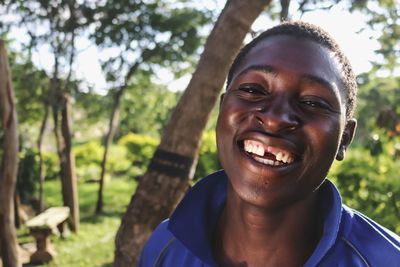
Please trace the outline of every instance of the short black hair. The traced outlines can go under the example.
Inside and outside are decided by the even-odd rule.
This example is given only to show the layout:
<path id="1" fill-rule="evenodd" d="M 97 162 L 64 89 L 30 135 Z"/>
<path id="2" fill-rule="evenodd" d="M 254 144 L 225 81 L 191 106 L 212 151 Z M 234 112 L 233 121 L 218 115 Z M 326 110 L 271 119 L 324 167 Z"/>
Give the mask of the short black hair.
<path id="1" fill-rule="evenodd" d="M 253 48 L 261 41 L 272 36 L 283 35 L 287 35 L 299 38 L 307 39 L 315 42 L 331 50 L 341 65 L 342 69 L 342 75 L 341 79 L 346 93 L 346 116 L 348 120 L 353 117 L 356 106 L 357 92 L 357 88 L 356 77 L 348 59 L 339 47 L 336 41 L 323 29 L 315 25 L 300 21 L 291 22 L 286 21 L 263 32 L 249 43 L 242 48 L 234 60 L 229 70 L 227 80 L 227 89 L 233 78 L 234 73 L 242 62 L 245 57 L 250 51 Z"/>

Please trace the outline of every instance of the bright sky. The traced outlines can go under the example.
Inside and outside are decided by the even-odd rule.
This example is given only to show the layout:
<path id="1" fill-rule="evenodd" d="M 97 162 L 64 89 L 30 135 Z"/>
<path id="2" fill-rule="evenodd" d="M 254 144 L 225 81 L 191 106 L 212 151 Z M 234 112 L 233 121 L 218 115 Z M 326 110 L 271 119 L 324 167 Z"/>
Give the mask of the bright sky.
<path id="1" fill-rule="evenodd" d="M 370 37 L 375 34 L 370 31 L 366 31 L 358 32 L 365 24 L 363 15 L 359 14 L 349 14 L 344 6 L 338 5 L 328 11 L 318 11 L 306 13 L 301 19 L 319 25 L 333 35 L 348 57 L 356 73 L 361 73 L 369 70 L 371 67 L 370 61 L 375 59 L 374 50 L 378 49 L 378 42 Z M 75 67 L 77 78 L 85 80 L 94 87 L 97 92 L 104 93 L 108 87 L 105 80 L 100 66 L 99 59 L 103 56 L 95 46 L 90 44 L 89 40 L 80 39 L 77 44 L 79 51 Z M 184 90 L 190 79 L 190 74 L 174 81 L 173 75 L 162 69 L 158 75 L 161 79 L 156 82 L 167 84 L 171 90 Z M 49 72 L 52 68 L 53 60 L 48 52 L 48 47 L 44 46 L 34 56 L 34 61 Z M 253 29 L 257 31 L 268 28 L 275 25 L 265 17 L 267 16 L 262 16 L 253 23 Z M 213 1 L 213 5 L 222 8 L 225 2 L 224 0 L 217 0 L 217 2 Z M 300 19 L 299 16 L 292 19 Z M 249 36 L 246 41 L 251 40 Z M 296 5 L 291 7 L 295 9 Z"/>

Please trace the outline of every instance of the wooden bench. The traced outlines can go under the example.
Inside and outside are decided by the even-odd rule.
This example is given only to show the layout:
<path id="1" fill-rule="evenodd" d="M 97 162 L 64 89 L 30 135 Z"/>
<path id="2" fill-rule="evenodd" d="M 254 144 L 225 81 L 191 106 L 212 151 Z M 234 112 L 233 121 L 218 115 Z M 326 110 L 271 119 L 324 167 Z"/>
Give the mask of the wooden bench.
<path id="1" fill-rule="evenodd" d="M 50 242 L 49 236 L 52 234 L 60 235 L 64 236 L 68 230 L 67 225 L 67 220 L 69 216 L 70 212 L 69 207 L 53 207 L 46 210 L 35 217 L 29 220 L 26 224 L 36 241 L 36 251 L 31 255 L 30 260 L 30 264 L 43 264 L 48 262 L 52 260 L 56 253 Z"/>

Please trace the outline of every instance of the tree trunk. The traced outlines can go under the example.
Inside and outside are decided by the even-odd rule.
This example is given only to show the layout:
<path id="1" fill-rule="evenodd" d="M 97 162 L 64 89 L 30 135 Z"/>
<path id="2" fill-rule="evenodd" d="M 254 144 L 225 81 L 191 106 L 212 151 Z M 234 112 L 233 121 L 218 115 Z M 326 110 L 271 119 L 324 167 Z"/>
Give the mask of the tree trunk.
<path id="1" fill-rule="evenodd" d="M 114 100 L 113 107 L 109 124 L 109 128 L 105 139 L 103 159 L 101 165 L 101 173 L 99 181 L 99 185 L 98 196 L 96 207 L 95 214 L 100 214 L 103 209 L 103 196 L 104 180 L 106 172 L 106 168 L 108 157 L 109 147 L 111 146 L 113 138 L 119 122 L 120 106 L 122 97 L 128 85 L 129 80 L 136 71 L 141 63 L 142 62 L 151 58 L 154 50 L 149 50 L 147 49 L 142 52 L 141 59 L 132 64 L 127 73 L 125 77 L 125 81 L 123 85 L 119 88 L 115 95 Z"/>
<path id="2" fill-rule="evenodd" d="M 4 42 L 0 40 L 0 110 L 2 130 L 3 134 L 1 147 L 2 155 L 0 169 L 0 240 L 1 256 L 4 266 L 10 267 L 21 266 L 18 255 L 18 246 L 14 218 L 14 196 L 16 185 L 16 179 L 18 160 L 18 143 L 17 120 L 14 101 L 14 96 L 11 81 L 11 75 Z"/>
<path id="3" fill-rule="evenodd" d="M 54 127 L 54 131 L 58 156 L 60 161 L 60 171 L 61 185 L 63 200 L 63 205 L 69 207 L 71 212 L 70 224 L 73 231 L 77 232 L 79 228 L 79 207 L 77 201 L 77 190 L 74 159 L 71 150 L 71 140 L 69 122 L 70 122 L 69 113 L 69 104 L 62 94 L 58 86 L 53 84 L 53 87 L 49 90 L 53 91 L 52 107 L 53 111 Z M 58 108 L 61 107 L 61 110 Z"/>
<path id="4" fill-rule="evenodd" d="M 61 139 L 60 126 L 60 120 L 59 115 L 60 112 L 58 106 L 59 105 L 56 99 L 53 99 L 54 103 L 52 103 L 52 110 L 54 125 L 54 129 L 53 129 L 55 137 L 57 153 L 58 154 L 60 169 L 60 173 L 61 187 L 63 203 L 64 206 L 68 206 L 67 200 L 66 181 L 66 163 L 65 165 L 66 160 L 64 155 L 63 152 L 65 149 L 65 145 L 62 138 Z M 54 90 L 56 89 L 52 89 L 50 90 Z"/>
<path id="5" fill-rule="evenodd" d="M 60 107 L 62 104 L 62 97 L 60 81 L 59 82 L 58 75 L 59 63 L 57 54 L 54 57 L 55 62 L 54 65 L 54 70 L 52 79 L 50 80 L 49 89 L 49 97 L 50 103 L 52 110 L 54 129 L 53 128 L 56 144 L 57 154 L 59 158 L 60 172 L 61 185 L 63 204 L 64 206 L 68 206 L 67 197 L 68 195 L 66 189 L 67 188 L 66 181 L 66 163 L 65 154 L 62 152 L 65 151 L 65 145 L 61 137 L 60 128 Z"/>
<path id="6" fill-rule="evenodd" d="M 46 129 L 47 121 L 49 112 L 49 108 L 47 104 L 44 105 L 45 111 L 45 113 L 41 124 L 37 145 L 38 149 L 39 163 L 38 169 L 39 175 L 39 212 L 43 212 L 44 210 L 44 182 L 45 178 L 44 169 L 44 163 L 42 147 L 45 129 Z"/>
<path id="7" fill-rule="evenodd" d="M 115 96 L 114 101 L 112 112 L 109 124 L 109 128 L 105 139 L 103 159 L 101 165 L 101 173 L 99 183 L 98 197 L 96 207 L 95 213 L 100 214 L 103 210 L 103 197 L 104 179 L 106 172 L 106 167 L 108 156 L 109 148 L 112 143 L 113 138 L 118 125 L 120 110 L 120 105 L 122 96 L 125 89 L 126 85 L 118 90 Z"/>
<path id="8" fill-rule="evenodd" d="M 80 217 L 78 197 L 77 179 L 75 171 L 75 160 L 74 156 L 72 152 L 71 133 L 71 103 L 70 98 L 68 94 L 64 93 L 62 97 L 61 126 L 61 130 L 64 146 L 64 150 L 62 151 L 65 168 L 65 174 L 66 182 L 65 180 L 66 204 L 70 208 L 71 214 L 71 225 L 72 231 L 77 232 L 79 231 L 79 225 Z"/>
<path id="9" fill-rule="evenodd" d="M 160 144 L 154 155 L 146 173 L 140 182 L 123 218 L 116 237 L 116 245 L 114 266 L 134 266 L 138 260 L 142 247 L 153 230 L 160 221 L 168 217 L 175 205 L 181 198 L 188 186 L 188 180 L 193 177 L 202 134 L 209 116 L 222 88 L 229 67 L 242 44 L 244 38 L 254 21 L 271 0 L 231 0 L 228 1 L 205 44 L 205 48 L 198 65 L 188 86 L 173 113 L 171 119 L 167 125 Z"/>
<path id="10" fill-rule="evenodd" d="M 287 20 L 289 16 L 289 12 L 290 0 L 280 0 L 281 6 L 280 18 L 281 22 Z"/>
<path id="11" fill-rule="evenodd" d="M 14 215 L 15 225 L 16 229 L 19 229 L 21 226 L 20 213 L 19 215 L 20 205 L 20 198 L 17 192 L 19 190 L 15 190 L 14 199 Z"/>
<path id="12" fill-rule="evenodd" d="M 77 180 L 75 172 L 75 161 L 72 153 L 71 134 L 70 128 L 71 120 L 69 95 L 66 93 L 69 82 L 70 74 L 68 76 L 64 89 L 61 89 L 60 81 L 58 78 L 58 71 L 59 65 L 57 53 L 55 53 L 54 56 L 55 61 L 53 77 L 50 83 L 50 88 L 49 90 L 54 122 L 54 131 L 58 156 L 60 161 L 60 172 L 62 188 L 63 204 L 69 207 L 71 212 L 71 218 L 70 220 L 71 228 L 74 232 L 78 232 L 79 228 L 79 208 L 77 188 Z M 70 65 L 71 64 L 74 55 L 71 55 Z"/>

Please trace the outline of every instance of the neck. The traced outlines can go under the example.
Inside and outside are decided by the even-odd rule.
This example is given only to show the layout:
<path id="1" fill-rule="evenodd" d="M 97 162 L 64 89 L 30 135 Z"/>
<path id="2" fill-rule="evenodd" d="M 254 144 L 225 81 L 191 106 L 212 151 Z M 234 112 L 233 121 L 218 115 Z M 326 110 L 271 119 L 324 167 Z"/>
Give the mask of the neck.
<path id="1" fill-rule="evenodd" d="M 287 206 L 272 210 L 265 210 L 245 202 L 234 195 L 228 185 L 228 193 L 226 205 L 218 222 L 214 251 L 218 262 L 223 266 L 303 266 L 314 250 L 320 238 L 322 231 L 322 224 L 318 210 L 317 202 L 317 192 L 308 198 Z"/>

